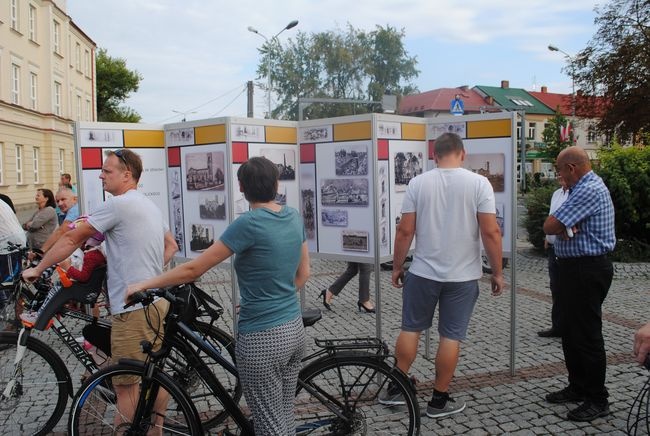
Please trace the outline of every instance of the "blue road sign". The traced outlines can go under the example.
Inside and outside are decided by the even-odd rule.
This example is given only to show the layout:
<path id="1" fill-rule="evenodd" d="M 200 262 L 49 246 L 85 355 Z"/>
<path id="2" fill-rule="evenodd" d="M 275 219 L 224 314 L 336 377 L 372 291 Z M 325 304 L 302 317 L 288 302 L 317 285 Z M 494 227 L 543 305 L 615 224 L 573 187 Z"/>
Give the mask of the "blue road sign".
<path id="1" fill-rule="evenodd" d="M 463 115 L 464 113 L 464 104 L 462 100 L 458 98 L 456 98 L 451 100 L 450 105 L 450 110 L 451 114 L 456 115 Z"/>

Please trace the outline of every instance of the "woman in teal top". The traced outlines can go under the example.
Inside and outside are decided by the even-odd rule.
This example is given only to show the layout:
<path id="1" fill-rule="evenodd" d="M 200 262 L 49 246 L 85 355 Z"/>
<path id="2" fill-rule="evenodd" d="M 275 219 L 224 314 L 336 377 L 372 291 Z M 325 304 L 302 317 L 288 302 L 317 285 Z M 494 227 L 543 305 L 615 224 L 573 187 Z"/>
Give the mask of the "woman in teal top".
<path id="1" fill-rule="evenodd" d="M 309 275 L 309 257 L 302 218 L 295 209 L 275 203 L 279 174 L 276 165 L 263 157 L 253 157 L 240 167 L 237 174 L 241 190 L 250 204 L 251 210 L 234 221 L 216 242 L 198 257 L 157 277 L 129 286 L 127 296 L 141 290 L 192 282 L 213 267 L 235 253 L 234 263 L 241 295 L 236 350 L 237 365 L 246 401 L 252 412 L 256 435 L 289 435 L 295 433 L 293 403 L 301 362 L 305 349 L 305 335 L 296 291 L 306 283 Z"/>

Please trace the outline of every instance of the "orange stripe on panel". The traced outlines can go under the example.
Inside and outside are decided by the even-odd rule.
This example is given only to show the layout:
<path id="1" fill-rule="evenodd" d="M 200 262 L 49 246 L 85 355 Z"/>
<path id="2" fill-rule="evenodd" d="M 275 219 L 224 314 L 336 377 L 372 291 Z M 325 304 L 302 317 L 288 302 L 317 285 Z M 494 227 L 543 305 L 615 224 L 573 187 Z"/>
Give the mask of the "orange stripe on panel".
<path id="1" fill-rule="evenodd" d="M 371 137 L 371 121 L 362 121 L 364 122 L 359 122 L 335 124 L 333 126 L 334 131 L 333 136 L 335 141 L 355 140 L 370 139 Z"/>
<path id="2" fill-rule="evenodd" d="M 294 127 L 287 127 L 269 126 L 265 127 L 266 138 L 266 142 L 269 143 L 297 144 L 297 129 Z"/>
<path id="3" fill-rule="evenodd" d="M 426 125 L 424 124 L 402 123 L 401 129 L 402 133 L 402 139 L 407 140 L 424 140 L 426 136 Z"/>
<path id="4" fill-rule="evenodd" d="M 226 131 L 225 124 L 218 125 L 214 125 L 197 127 L 195 129 L 195 144 L 223 143 L 226 142 Z"/>
<path id="5" fill-rule="evenodd" d="M 124 147 L 141 148 L 164 148 L 164 131 L 160 130 L 124 130 Z"/>
<path id="6" fill-rule="evenodd" d="M 512 130 L 511 119 L 502 119 L 498 120 L 469 121 L 467 121 L 467 139 L 482 138 L 504 137 L 508 137 L 512 135 Z"/>

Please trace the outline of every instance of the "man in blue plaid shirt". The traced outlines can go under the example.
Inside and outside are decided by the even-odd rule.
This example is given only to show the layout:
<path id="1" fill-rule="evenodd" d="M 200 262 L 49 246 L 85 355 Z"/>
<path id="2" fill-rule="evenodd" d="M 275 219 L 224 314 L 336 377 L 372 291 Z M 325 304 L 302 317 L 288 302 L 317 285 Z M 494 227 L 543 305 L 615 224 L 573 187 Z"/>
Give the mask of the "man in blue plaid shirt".
<path id="1" fill-rule="evenodd" d="M 581 147 L 573 146 L 564 150 L 558 155 L 556 165 L 558 173 L 563 177 L 570 189 L 569 197 L 559 208 L 548 217 L 544 224 L 544 233 L 558 235 L 554 246 L 559 268 L 560 306 L 560 318 L 564 327 L 562 335 L 562 344 L 568 375 L 569 385 L 560 391 L 548 394 L 545 399 L 552 403 L 583 402 L 580 406 L 570 411 L 567 418 L 576 421 L 589 421 L 609 414 L 608 392 L 605 387 L 606 367 L 606 355 L 602 330 L 602 304 L 608 292 L 613 276 L 613 266 L 607 255 L 615 247 L 614 210 L 610 194 L 602 179 L 592 171 L 589 157 Z"/>

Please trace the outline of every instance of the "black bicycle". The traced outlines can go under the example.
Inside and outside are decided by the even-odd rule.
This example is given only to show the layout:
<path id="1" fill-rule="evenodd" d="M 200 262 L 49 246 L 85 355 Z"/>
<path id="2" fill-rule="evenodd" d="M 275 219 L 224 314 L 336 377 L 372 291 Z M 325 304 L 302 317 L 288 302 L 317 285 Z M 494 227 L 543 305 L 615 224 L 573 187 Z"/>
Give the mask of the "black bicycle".
<path id="1" fill-rule="evenodd" d="M 91 376 L 76 394 L 71 407 L 68 430 L 70 435 L 121 434 L 143 435 L 152 430 L 161 431 L 165 434 L 204 434 L 199 413 L 187 394 L 164 369 L 164 363 L 169 352 L 171 340 L 191 344 L 187 360 L 207 383 L 213 394 L 212 400 L 221 406 L 229 418 L 211 430 L 223 435 L 253 435 L 253 425 L 243 409 L 230 397 L 217 378 L 211 372 L 204 355 L 234 375 L 238 374 L 236 367 L 223 358 L 222 354 L 192 330 L 188 324 L 194 315 L 190 285 L 184 285 L 167 289 L 152 290 L 135 294 L 132 301 L 150 305 L 156 296 L 166 298 L 171 304 L 165 324 L 165 330 L 160 351 L 153 352 L 151 343 L 144 341 L 142 345 L 148 357 L 145 362 L 122 359 L 118 365 L 108 367 Z M 396 367 L 385 343 L 375 338 L 317 340 L 316 345 L 321 349 L 303 359 L 306 364 L 300 372 L 295 401 L 296 434 L 365 435 L 387 434 L 394 435 L 419 435 L 420 415 L 414 388 L 407 376 Z M 125 375 L 134 376 L 138 381 L 138 397 L 127 411 L 118 409 L 113 388 L 113 378 Z M 405 405 L 387 407 L 378 403 L 378 396 L 390 382 L 403 396 Z M 320 317 L 319 310 L 316 316 L 302 317 L 305 325 L 314 324 Z M 166 407 L 162 410 L 159 394 L 169 397 Z"/>
<path id="2" fill-rule="evenodd" d="M 0 284 L 0 329 L 5 328 L 17 327 L 16 317 L 17 319 L 16 305 L 20 306 L 22 300 L 34 298 L 36 291 L 32 286 L 23 282 L 20 277 L 23 268 L 23 264 L 28 262 L 27 257 L 28 249 L 17 244 L 7 243 L 6 248 L 6 252 L 0 258 L 0 273 L 2 282 Z"/>
<path id="3" fill-rule="evenodd" d="M 45 434 L 52 430 L 65 412 L 68 400 L 74 394 L 73 381 L 65 363 L 52 348 L 32 335 L 33 330 L 52 330 L 90 375 L 100 370 L 100 362 L 110 356 L 110 322 L 93 316 L 90 311 L 78 309 L 69 302 L 75 302 L 85 306 L 96 304 L 102 289 L 106 272 L 104 267 L 93 272 L 88 283 L 83 284 L 77 283 L 68 288 L 58 288 L 47 279 L 40 279 L 34 284 L 35 294 L 26 297 L 22 302 L 26 309 L 38 310 L 38 317 L 33 325 L 26 325 L 18 332 L 0 332 L 0 426 L 5 434 Z M 188 391 L 201 414 L 202 422 L 205 428 L 213 427 L 226 418 L 224 411 L 206 402 L 204 398 L 212 396 L 205 383 L 184 357 L 187 352 L 185 343 L 172 342 L 165 369 L 179 385 Z M 223 314 L 223 308 L 209 296 L 196 287 L 194 293 L 199 310 L 198 316 L 190 325 L 194 332 L 221 352 L 227 361 L 234 362 L 234 340 L 228 333 L 212 324 Z M 237 401 L 241 398 L 242 393 L 238 378 L 222 370 L 220 366 L 213 365 L 212 369 L 226 389 L 227 394 Z M 101 352 L 91 354 L 77 340 L 63 322 L 67 318 L 85 323 L 84 334 Z M 28 409 L 39 413 L 24 413 Z M 102 359 L 96 359 L 100 353 Z"/>
<path id="4" fill-rule="evenodd" d="M 633 403 L 628 413 L 627 422 L 627 434 L 632 436 L 641 435 L 650 435 L 650 376 L 649 376 Z M 645 368 L 650 372 L 650 352 L 646 357 L 644 364 Z"/>

